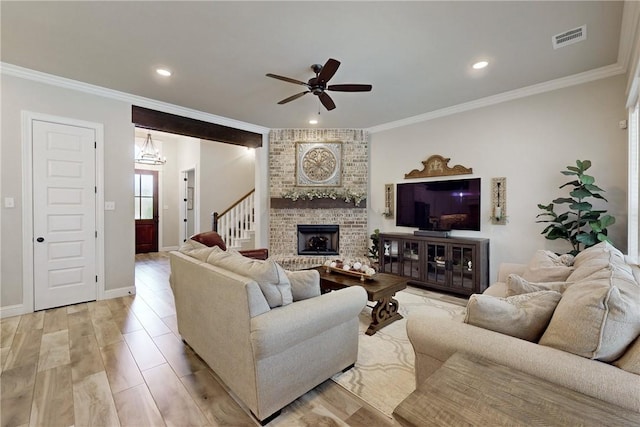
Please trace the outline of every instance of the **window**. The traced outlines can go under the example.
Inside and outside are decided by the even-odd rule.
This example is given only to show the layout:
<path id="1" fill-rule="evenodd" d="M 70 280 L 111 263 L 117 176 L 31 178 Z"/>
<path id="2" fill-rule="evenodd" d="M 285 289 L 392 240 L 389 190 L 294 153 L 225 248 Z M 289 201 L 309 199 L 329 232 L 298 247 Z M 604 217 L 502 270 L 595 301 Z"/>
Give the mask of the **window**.
<path id="1" fill-rule="evenodd" d="M 153 207 L 154 201 L 154 176 L 149 174 L 135 173 L 135 187 L 134 191 L 135 211 L 135 220 L 153 219 L 154 215 L 154 211 Z"/>

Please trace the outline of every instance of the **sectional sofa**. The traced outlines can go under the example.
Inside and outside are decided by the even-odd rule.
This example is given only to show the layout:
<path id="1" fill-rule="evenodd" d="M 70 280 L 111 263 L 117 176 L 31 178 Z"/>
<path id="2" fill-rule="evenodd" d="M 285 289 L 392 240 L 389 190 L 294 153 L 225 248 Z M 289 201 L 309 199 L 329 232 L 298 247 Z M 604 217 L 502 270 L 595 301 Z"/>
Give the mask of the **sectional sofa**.
<path id="1" fill-rule="evenodd" d="M 628 261 L 622 253 L 608 243 L 601 243 L 578 254 L 575 258 L 566 256 L 560 257 L 548 251 L 539 251 L 528 265 L 502 264 L 497 281 L 482 294 L 471 296 L 465 315 L 455 320 L 438 318 L 427 311 L 413 312 L 408 317 L 407 332 L 415 353 L 416 384 L 421 384 L 457 351 L 482 357 L 604 401 L 640 412 L 640 292 L 640 267 Z"/>

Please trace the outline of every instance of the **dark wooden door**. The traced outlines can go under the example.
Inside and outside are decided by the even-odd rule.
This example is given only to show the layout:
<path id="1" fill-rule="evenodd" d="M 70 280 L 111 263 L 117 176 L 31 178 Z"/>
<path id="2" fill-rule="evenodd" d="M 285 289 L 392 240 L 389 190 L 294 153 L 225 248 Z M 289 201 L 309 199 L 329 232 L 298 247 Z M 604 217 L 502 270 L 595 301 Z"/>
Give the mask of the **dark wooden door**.
<path id="1" fill-rule="evenodd" d="M 136 253 L 158 252 L 158 172 L 150 170 L 135 170 L 135 188 L 134 192 L 135 210 L 135 235 Z"/>

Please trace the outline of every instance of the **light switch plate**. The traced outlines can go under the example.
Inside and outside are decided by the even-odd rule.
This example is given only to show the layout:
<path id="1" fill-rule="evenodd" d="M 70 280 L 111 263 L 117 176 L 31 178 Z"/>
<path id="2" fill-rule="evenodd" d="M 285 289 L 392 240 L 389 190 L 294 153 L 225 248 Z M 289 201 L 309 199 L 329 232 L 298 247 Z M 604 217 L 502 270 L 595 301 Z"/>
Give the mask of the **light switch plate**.
<path id="1" fill-rule="evenodd" d="M 107 210 L 115 210 L 115 202 L 113 201 L 105 201 L 104 205 L 104 209 Z"/>
<path id="2" fill-rule="evenodd" d="M 5 197 L 4 200 L 4 207 L 7 208 L 14 208 L 15 206 L 15 202 L 13 197 Z"/>

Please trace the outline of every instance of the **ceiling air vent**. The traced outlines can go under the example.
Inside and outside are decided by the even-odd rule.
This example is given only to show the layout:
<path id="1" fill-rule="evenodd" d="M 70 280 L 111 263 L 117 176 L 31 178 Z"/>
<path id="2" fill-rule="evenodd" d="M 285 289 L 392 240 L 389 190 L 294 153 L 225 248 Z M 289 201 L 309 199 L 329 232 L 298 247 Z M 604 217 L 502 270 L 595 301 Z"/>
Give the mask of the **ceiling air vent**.
<path id="1" fill-rule="evenodd" d="M 586 25 L 583 26 L 573 29 L 567 31 L 552 37 L 553 48 L 556 49 L 570 45 L 587 39 L 587 32 Z"/>

